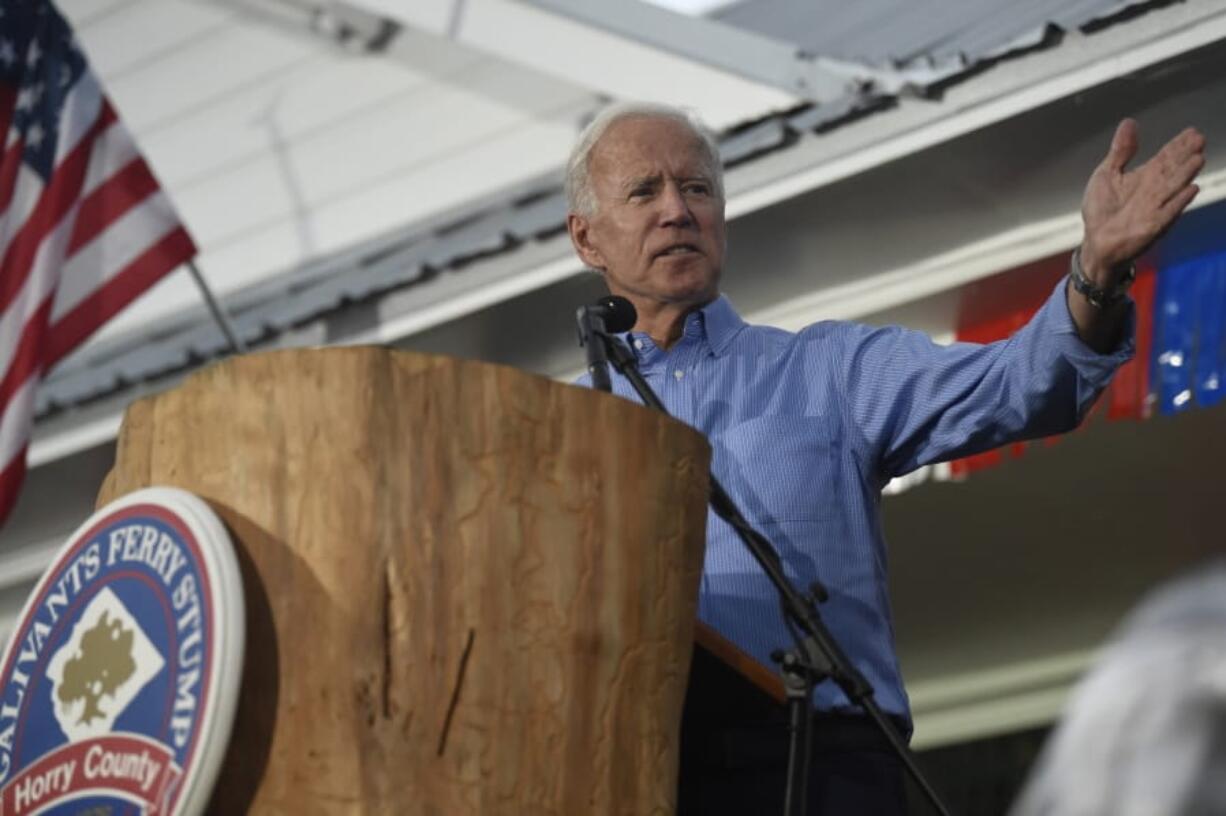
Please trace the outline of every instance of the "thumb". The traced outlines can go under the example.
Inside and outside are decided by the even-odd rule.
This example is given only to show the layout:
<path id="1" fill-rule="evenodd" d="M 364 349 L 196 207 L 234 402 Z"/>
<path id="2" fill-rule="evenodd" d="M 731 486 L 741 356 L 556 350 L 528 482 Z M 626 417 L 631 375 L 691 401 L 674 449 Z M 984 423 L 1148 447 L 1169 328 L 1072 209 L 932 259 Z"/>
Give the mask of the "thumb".
<path id="1" fill-rule="evenodd" d="M 1136 121 L 1130 118 L 1125 118 L 1117 127 L 1107 154 L 1103 163 L 1112 170 L 1121 171 L 1136 154 L 1138 150 L 1138 129 Z"/>

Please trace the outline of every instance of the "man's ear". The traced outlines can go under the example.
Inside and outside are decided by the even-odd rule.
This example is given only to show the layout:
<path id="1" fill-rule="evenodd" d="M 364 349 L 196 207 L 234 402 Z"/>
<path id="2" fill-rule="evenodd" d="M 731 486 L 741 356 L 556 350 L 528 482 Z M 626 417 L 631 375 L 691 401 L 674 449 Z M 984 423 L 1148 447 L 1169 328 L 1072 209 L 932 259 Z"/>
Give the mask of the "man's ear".
<path id="1" fill-rule="evenodd" d="M 590 239 L 590 223 L 586 218 L 574 213 L 569 213 L 567 217 L 567 227 L 574 249 L 582 261 L 591 268 L 604 271 L 607 267 L 603 255 L 592 243 Z"/>

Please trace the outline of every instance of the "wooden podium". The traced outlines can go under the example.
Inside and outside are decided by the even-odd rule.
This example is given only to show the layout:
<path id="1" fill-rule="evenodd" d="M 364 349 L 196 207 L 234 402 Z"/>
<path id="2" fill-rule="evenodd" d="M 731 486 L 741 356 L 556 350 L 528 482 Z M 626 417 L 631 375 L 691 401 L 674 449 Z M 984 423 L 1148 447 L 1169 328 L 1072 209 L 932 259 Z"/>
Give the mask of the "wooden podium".
<path id="1" fill-rule="evenodd" d="M 235 729 L 210 807 L 211 813 L 346 814 L 666 814 L 675 808 L 681 711 L 692 651 L 697 590 L 703 558 L 709 448 L 694 430 L 626 401 L 492 365 L 374 348 L 277 351 L 235 358 L 193 375 L 180 388 L 133 403 L 124 418 L 115 465 L 100 493 L 99 504 L 149 484 L 180 486 L 206 499 L 235 539 L 245 586 L 248 639 Z"/>

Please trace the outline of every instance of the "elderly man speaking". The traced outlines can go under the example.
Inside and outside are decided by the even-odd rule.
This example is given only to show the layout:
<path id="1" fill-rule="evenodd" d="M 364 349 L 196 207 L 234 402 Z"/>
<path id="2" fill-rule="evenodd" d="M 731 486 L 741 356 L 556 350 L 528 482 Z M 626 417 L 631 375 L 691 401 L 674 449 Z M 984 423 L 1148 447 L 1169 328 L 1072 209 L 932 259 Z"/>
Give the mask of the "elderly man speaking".
<path id="1" fill-rule="evenodd" d="M 880 510 L 881 488 L 892 478 L 923 465 L 990 449 L 1011 441 L 1067 431 L 1078 425 L 1115 370 L 1133 354 L 1133 306 L 1126 293 L 1134 260 L 1176 219 L 1198 193 L 1193 181 L 1203 165 L 1204 138 L 1192 128 L 1182 132 L 1136 170 L 1125 169 L 1137 151 L 1137 124 L 1127 119 L 1117 129 L 1106 156 L 1090 177 L 1083 199 L 1084 239 L 1065 278 L 1030 322 L 1006 342 L 938 346 L 921 332 L 823 321 L 795 333 L 745 323 L 719 289 L 726 242 L 721 165 L 712 135 L 684 111 L 630 103 L 609 107 L 581 134 L 568 163 L 569 234 L 581 261 L 603 274 L 610 292 L 628 298 L 637 309 L 637 323 L 626 337 L 644 374 L 671 413 L 706 434 L 713 446 L 713 470 L 751 522 L 780 550 L 789 577 L 801 587 L 820 579 L 831 594 L 821 609 L 826 624 L 874 688 L 879 705 L 909 734 L 909 710 L 894 648 Z M 906 812 L 901 767 L 875 737 L 870 723 L 831 682 L 816 688 L 815 760 L 809 791 L 814 814 L 889 814 Z M 791 645 L 774 590 L 728 525 L 711 515 L 698 616 L 766 664 L 773 649 Z M 786 732 L 762 726 L 779 752 L 750 750 L 704 778 L 697 813 L 760 813 L 777 811 L 786 767 Z M 749 724 L 712 737 L 735 749 L 763 741 L 761 731 Z M 614 392 L 634 399 L 629 383 L 615 375 Z"/>

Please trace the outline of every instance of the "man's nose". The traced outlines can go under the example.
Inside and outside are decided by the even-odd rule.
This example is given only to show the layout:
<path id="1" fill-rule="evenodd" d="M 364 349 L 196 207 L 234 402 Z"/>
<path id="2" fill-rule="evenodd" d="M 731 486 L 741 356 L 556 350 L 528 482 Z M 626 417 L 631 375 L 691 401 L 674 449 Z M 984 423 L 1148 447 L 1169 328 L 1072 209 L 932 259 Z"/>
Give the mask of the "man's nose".
<path id="1" fill-rule="evenodd" d="M 667 184 L 660 198 L 662 208 L 661 213 L 662 226 L 691 226 L 694 222 L 694 217 L 683 192 L 677 184 Z"/>

